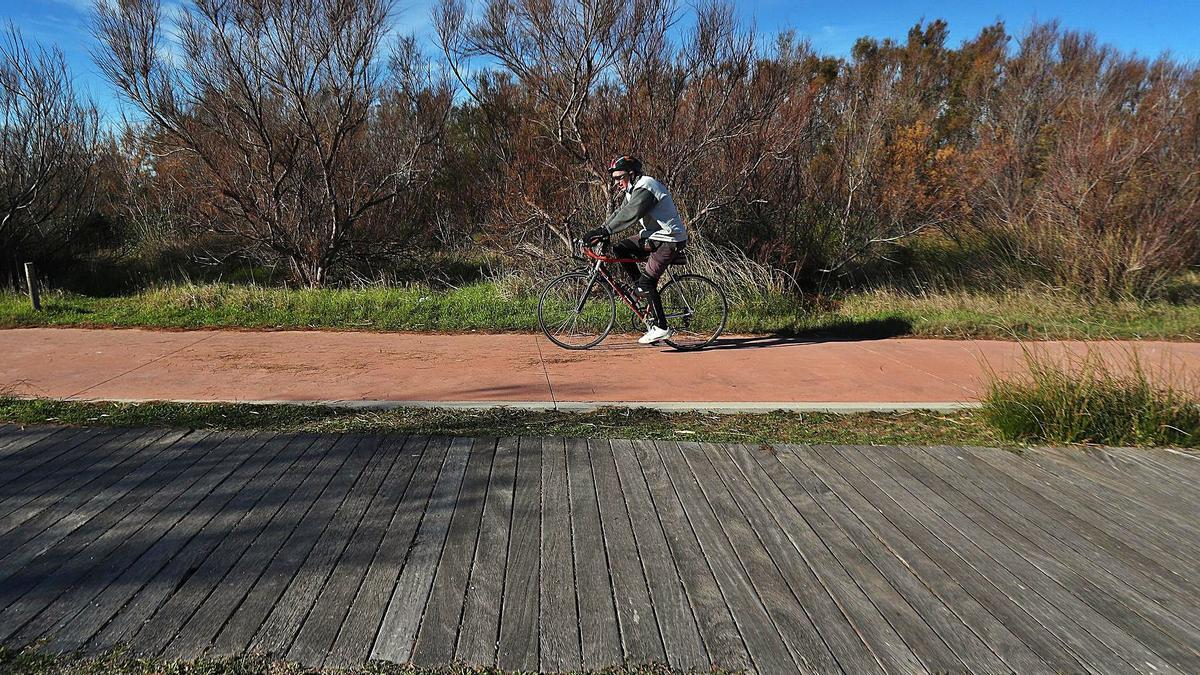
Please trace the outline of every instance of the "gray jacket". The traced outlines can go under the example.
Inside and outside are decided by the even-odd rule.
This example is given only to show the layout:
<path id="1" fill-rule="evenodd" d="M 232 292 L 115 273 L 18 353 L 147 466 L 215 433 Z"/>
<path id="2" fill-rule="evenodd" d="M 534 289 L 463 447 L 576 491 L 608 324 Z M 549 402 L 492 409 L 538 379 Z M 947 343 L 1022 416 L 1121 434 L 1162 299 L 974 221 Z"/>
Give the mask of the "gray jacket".
<path id="1" fill-rule="evenodd" d="M 611 235 L 619 232 L 636 223 L 641 223 L 639 238 L 680 243 L 688 240 L 688 233 L 668 191 L 664 185 L 652 177 L 642 175 L 634 182 L 626 192 L 623 204 L 605 222 L 603 226 Z"/>

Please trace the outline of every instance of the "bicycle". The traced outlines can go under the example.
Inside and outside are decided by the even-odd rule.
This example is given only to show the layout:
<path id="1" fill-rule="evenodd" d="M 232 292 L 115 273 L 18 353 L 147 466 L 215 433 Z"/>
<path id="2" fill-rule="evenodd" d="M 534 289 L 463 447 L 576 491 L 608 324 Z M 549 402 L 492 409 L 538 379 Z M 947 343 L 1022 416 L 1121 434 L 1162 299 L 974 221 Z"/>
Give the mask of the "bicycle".
<path id="1" fill-rule="evenodd" d="M 604 253 L 605 239 L 591 246 L 579 241 L 573 242 L 582 255 L 572 252 L 572 258 L 589 263 L 589 268 L 565 273 L 547 283 L 539 295 L 537 313 L 539 325 L 548 339 L 564 349 L 581 350 L 596 346 L 608 336 L 616 323 L 617 313 L 616 298 L 620 299 L 631 311 L 631 324 L 635 329 L 640 324 L 648 327 L 654 313 L 648 302 L 640 300 L 627 285 L 615 278 L 606 266 L 626 262 L 642 262 L 638 260 L 613 257 Z M 659 291 L 668 324 L 675 332 L 665 343 L 677 350 L 688 351 L 701 349 L 713 343 L 723 332 L 728 316 L 728 303 L 724 292 L 716 282 L 699 274 L 674 274 L 670 268 L 686 264 L 686 252 L 679 252 L 671 262 L 666 273 L 669 280 Z"/>

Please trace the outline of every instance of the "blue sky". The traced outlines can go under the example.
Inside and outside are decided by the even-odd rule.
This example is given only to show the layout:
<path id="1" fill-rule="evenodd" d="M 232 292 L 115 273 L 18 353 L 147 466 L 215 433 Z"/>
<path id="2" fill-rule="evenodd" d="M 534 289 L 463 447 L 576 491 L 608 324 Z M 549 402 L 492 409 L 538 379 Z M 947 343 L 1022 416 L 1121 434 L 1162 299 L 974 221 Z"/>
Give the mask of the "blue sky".
<path id="1" fill-rule="evenodd" d="M 845 56 L 858 36 L 903 38 L 908 28 L 921 19 L 943 18 L 949 22 L 952 46 L 977 33 L 980 28 L 1002 18 L 1012 33 L 1019 33 L 1034 20 L 1059 19 L 1064 27 L 1095 32 L 1101 40 L 1125 50 L 1155 57 L 1166 50 L 1181 60 L 1200 61 L 1200 0 L 1052 0 L 1037 2 L 1032 0 L 919 2 L 912 0 L 862 0 L 855 2 L 832 0 L 736 0 L 735 7 L 744 20 L 754 21 L 760 31 L 769 34 L 789 27 L 811 42 L 819 52 Z M 66 54 L 80 87 L 90 92 L 108 113 L 119 109 L 88 54 L 94 43 L 88 29 L 91 0 L 0 0 L 0 13 L 17 24 L 29 39 L 58 44 Z M 432 29 L 429 16 L 434 0 L 402 0 L 396 19 L 402 30 L 414 31 L 428 40 Z"/>

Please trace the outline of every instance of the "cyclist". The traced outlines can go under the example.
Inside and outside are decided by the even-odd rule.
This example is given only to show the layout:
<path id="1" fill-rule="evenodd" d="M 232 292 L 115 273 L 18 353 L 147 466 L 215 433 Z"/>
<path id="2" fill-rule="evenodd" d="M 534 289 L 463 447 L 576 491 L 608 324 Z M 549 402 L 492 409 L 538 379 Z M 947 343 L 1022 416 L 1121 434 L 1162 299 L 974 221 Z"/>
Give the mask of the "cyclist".
<path id="1" fill-rule="evenodd" d="M 633 283 L 635 292 L 649 300 L 654 312 L 653 323 L 638 341 L 642 344 L 651 344 L 671 337 L 673 330 L 668 326 L 657 287 L 660 278 L 676 255 L 684 250 L 689 234 L 664 184 L 654 178 L 643 174 L 641 161 L 635 157 L 623 155 L 611 161 L 608 169 L 613 185 L 624 192 L 623 204 L 602 225 L 584 234 L 584 241 L 591 244 L 624 230 L 637 222 L 642 225 L 639 233 L 614 245 L 613 252 L 617 257 L 638 259 L 646 262 L 645 273 L 640 273 L 636 263 L 622 263 L 622 267 Z"/>

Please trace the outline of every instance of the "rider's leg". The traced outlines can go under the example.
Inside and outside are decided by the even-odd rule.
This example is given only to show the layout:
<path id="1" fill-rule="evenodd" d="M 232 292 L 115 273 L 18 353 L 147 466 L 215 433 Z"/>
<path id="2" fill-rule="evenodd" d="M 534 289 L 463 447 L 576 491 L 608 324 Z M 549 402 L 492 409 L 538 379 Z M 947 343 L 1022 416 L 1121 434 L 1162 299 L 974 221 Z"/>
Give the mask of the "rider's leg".
<path id="1" fill-rule="evenodd" d="M 642 260 L 647 259 L 647 254 L 641 247 L 640 241 L 636 236 L 623 240 L 614 245 L 613 250 L 614 255 L 619 258 L 632 258 Z M 631 282 L 635 282 L 638 278 L 640 274 L 637 263 L 627 262 L 629 263 L 621 263 L 622 268 Z"/>
<path id="2" fill-rule="evenodd" d="M 656 242 L 651 245 L 655 247 L 647 261 L 645 275 L 640 278 L 636 284 L 637 291 L 645 293 L 653 309 L 657 326 L 664 328 L 668 327 L 660 295 L 657 288 L 660 277 L 667 269 L 677 250 L 677 245 L 672 242 Z"/>
<path id="3" fill-rule="evenodd" d="M 667 321 L 661 299 L 660 294 L 655 287 L 649 294 L 650 303 L 654 313 L 656 326 L 667 328 Z"/>

